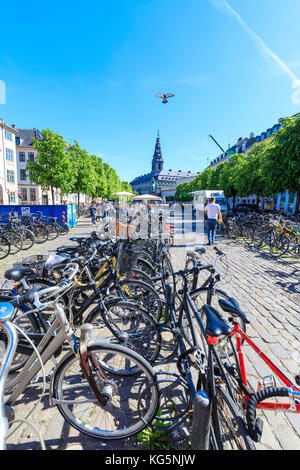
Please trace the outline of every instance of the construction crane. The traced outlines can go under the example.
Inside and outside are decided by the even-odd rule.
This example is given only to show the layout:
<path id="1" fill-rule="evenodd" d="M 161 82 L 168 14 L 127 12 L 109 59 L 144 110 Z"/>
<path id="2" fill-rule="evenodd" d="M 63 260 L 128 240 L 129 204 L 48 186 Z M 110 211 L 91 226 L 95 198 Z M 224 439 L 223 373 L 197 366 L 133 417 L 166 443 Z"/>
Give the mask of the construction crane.
<path id="1" fill-rule="evenodd" d="M 225 154 L 225 151 L 219 144 L 212 135 L 209 135 L 209 136 L 221 150 L 223 154 L 224 152 Z"/>

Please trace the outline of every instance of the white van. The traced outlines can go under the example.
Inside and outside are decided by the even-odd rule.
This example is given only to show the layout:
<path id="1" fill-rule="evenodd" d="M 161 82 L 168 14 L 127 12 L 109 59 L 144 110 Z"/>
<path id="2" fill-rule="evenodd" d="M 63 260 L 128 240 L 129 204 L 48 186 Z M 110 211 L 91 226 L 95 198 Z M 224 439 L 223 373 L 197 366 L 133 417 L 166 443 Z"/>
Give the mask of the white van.
<path id="1" fill-rule="evenodd" d="M 207 203 L 211 197 L 215 197 L 216 201 L 215 202 L 220 205 L 220 208 L 222 212 L 226 212 L 228 210 L 227 201 L 225 197 L 224 192 L 221 190 L 202 190 L 200 191 L 196 191 L 192 193 L 191 193 L 194 197 L 194 208 L 198 211 L 204 210 L 204 208 Z"/>

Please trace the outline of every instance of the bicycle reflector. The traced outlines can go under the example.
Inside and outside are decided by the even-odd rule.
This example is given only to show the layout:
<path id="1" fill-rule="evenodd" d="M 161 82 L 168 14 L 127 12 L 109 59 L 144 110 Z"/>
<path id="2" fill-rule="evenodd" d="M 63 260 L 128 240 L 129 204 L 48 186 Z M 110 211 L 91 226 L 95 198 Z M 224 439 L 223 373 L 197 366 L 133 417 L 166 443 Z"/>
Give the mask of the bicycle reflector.
<path id="1" fill-rule="evenodd" d="M 209 334 L 208 339 L 208 344 L 212 345 L 214 346 L 218 344 L 219 340 L 219 338 L 218 337 L 210 336 Z"/>

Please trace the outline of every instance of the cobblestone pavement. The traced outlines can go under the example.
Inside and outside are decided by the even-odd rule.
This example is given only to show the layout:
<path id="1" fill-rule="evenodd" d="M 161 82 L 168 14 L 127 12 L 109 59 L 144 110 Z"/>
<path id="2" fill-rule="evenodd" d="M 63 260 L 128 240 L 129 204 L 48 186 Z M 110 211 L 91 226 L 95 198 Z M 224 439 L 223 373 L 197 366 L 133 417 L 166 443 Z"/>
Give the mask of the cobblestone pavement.
<path id="1" fill-rule="evenodd" d="M 265 353 L 292 379 L 299 371 L 300 357 L 298 353 L 300 337 L 300 264 L 292 260 L 284 261 L 274 261 L 264 255 L 247 249 L 243 246 L 220 238 L 216 245 L 227 253 L 228 266 L 221 264 L 222 280 L 219 287 L 237 299 L 241 306 L 251 319 L 251 324 L 247 329 L 248 334 Z M 68 425 L 55 407 L 50 408 L 47 394 L 28 420 L 38 426 L 44 437 L 47 449 L 82 449 L 131 450 L 141 448 L 137 438 L 120 441 L 106 442 L 86 437 Z M 257 445 L 258 449 L 286 450 L 293 449 L 300 450 L 300 420 L 297 415 L 267 412 L 264 421 L 264 431 L 261 444 Z M 175 269 L 183 268 L 186 251 L 207 241 L 199 234 L 194 236 L 187 234 L 182 237 L 176 237 L 175 245 L 172 249 L 172 259 Z M 0 282 L 2 282 L 4 271 L 26 256 L 34 254 L 43 254 L 59 245 L 70 244 L 67 236 L 40 246 L 34 246 L 30 251 L 12 256 L 2 262 L 0 270 Z M 247 359 L 246 363 L 250 385 L 256 390 L 259 377 L 269 376 L 270 372 L 258 356 L 245 346 Z M 23 426 L 8 439 L 8 449 L 39 449 L 36 437 L 30 428 Z M 37 400 L 41 389 L 41 383 L 31 385 L 14 407 L 17 418 L 24 418 Z M 70 235 L 84 236 L 89 234 L 93 228 L 88 219 L 82 219 Z M 206 260 L 213 260 L 215 252 L 212 247 L 207 247 Z M 54 364 L 47 364 L 48 373 Z"/>
<path id="2" fill-rule="evenodd" d="M 257 345 L 289 378 L 293 379 L 295 375 L 299 374 L 300 364 L 300 262 L 295 260 L 275 261 L 267 256 L 248 249 L 243 244 L 239 244 L 217 237 L 216 246 L 227 254 L 227 262 L 220 266 L 221 280 L 218 287 L 237 300 L 243 310 L 250 317 L 251 325 L 247 326 L 247 334 L 254 340 Z M 261 444 L 256 444 L 257 449 L 283 450 L 300 449 L 300 419 L 297 414 L 287 413 L 276 413 L 271 412 L 264 412 L 264 430 Z M 272 372 L 252 349 L 247 345 L 243 347 L 246 355 L 246 366 L 250 386 L 256 391 L 259 378 L 271 376 Z M 190 238 L 187 234 L 172 250 L 172 259 L 175 270 L 181 268 L 187 251 L 198 245 L 202 246 L 206 244 L 207 240 L 200 236 Z M 215 259 L 215 252 L 211 246 L 204 246 L 207 252 L 202 258 L 205 265 Z M 203 282 L 207 277 L 207 273 L 202 276 Z M 276 386 L 281 386 L 279 381 Z"/>

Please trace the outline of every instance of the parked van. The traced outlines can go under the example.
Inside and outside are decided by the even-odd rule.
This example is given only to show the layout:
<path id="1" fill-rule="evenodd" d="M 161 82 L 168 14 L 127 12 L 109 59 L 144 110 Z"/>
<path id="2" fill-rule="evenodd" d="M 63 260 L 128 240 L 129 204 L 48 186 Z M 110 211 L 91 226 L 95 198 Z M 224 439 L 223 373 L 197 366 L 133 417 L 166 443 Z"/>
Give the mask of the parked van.
<path id="1" fill-rule="evenodd" d="M 210 197 L 215 197 L 216 201 L 215 202 L 220 205 L 220 208 L 222 212 L 226 212 L 228 210 L 227 201 L 224 194 L 224 191 L 220 190 L 203 190 L 199 191 L 196 191 L 192 193 L 191 193 L 194 197 L 194 210 L 195 208 L 198 212 L 199 211 L 203 210 L 205 206 L 209 201 Z"/>

